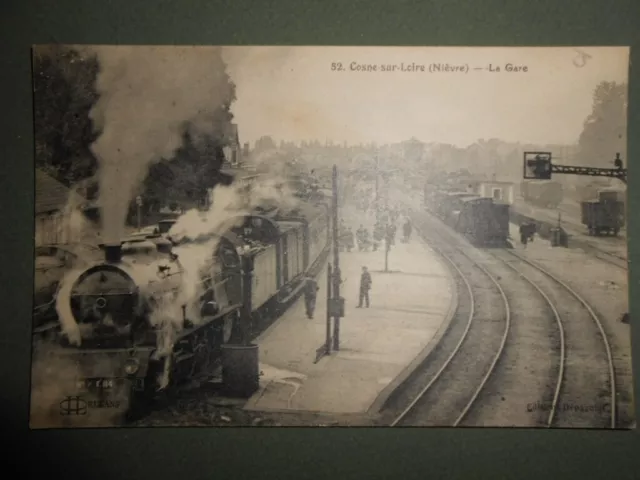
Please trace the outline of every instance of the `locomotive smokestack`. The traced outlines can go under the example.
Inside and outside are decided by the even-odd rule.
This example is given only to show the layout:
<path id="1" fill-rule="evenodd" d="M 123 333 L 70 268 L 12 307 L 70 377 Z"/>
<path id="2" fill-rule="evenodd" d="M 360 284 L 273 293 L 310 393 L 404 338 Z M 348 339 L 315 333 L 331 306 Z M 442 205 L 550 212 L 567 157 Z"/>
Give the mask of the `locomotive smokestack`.
<path id="1" fill-rule="evenodd" d="M 118 263 L 121 261 L 122 253 L 122 247 L 120 243 L 116 244 L 107 244 L 104 246 L 105 254 L 105 261 L 108 263 Z"/>

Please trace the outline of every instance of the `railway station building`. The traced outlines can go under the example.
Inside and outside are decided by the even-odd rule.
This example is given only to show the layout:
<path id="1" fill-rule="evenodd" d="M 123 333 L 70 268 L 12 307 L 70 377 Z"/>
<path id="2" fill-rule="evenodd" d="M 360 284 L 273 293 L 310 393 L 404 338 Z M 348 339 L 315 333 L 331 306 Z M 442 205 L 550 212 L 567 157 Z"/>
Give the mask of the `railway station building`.
<path id="1" fill-rule="evenodd" d="M 99 238 L 99 230 L 96 224 L 87 218 L 82 210 L 87 200 L 79 193 L 67 187 L 41 169 L 35 169 L 35 247 L 54 244 L 87 243 L 92 243 Z"/>
<path id="2" fill-rule="evenodd" d="M 479 181 L 475 186 L 475 190 L 478 195 L 484 197 L 492 198 L 496 201 L 512 205 L 515 199 L 514 186 L 513 182 L 494 180 L 488 181 Z"/>

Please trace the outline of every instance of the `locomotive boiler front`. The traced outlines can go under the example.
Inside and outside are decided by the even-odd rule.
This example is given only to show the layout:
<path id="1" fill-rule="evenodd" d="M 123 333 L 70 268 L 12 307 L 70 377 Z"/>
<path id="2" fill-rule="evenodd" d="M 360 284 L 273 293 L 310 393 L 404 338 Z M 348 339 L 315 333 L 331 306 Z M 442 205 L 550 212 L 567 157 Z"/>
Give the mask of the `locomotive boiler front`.
<path id="1" fill-rule="evenodd" d="M 88 346 L 103 346 L 108 339 L 137 343 L 146 342 L 147 333 L 152 329 L 148 318 L 151 310 L 163 301 L 169 301 L 177 295 L 180 287 L 182 269 L 174 255 L 162 253 L 153 242 L 144 241 L 104 246 L 104 261 L 93 265 L 83 271 L 71 283 L 68 293 L 70 314 L 79 331 L 82 343 Z M 91 345 L 96 342 L 100 345 Z"/>
<path id="2" fill-rule="evenodd" d="M 100 324 L 106 327 L 110 326 L 115 328 L 128 326 L 134 317 L 139 314 L 140 297 L 137 285 L 129 275 L 115 265 L 105 264 L 92 267 L 83 273 L 76 282 L 71 292 L 71 308 L 74 317 L 79 324 Z"/>
<path id="3" fill-rule="evenodd" d="M 138 286 L 130 274 L 122 266 L 122 245 L 106 245 L 104 249 L 105 261 L 90 267 L 82 272 L 72 285 L 69 297 L 72 316 L 80 329 L 83 340 L 89 337 L 120 336 L 126 336 L 131 333 L 131 328 L 134 322 L 142 314 L 140 293 Z"/>

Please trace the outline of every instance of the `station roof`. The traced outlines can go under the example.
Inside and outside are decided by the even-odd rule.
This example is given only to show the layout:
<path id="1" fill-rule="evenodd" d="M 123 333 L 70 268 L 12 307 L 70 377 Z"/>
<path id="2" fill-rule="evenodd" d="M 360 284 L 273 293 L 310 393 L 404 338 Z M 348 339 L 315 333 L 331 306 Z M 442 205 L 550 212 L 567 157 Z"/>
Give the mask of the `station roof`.
<path id="1" fill-rule="evenodd" d="M 82 200 L 81 196 L 70 189 L 42 170 L 37 168 L 35 169 L 35 214 L 37 215 L 59 211 L 63 210 L 69 201 L 71 195 L 78 195 L 78 200 Z"/>
<path id="2" fill-rule="evenodd" d="M 464 203 L 478 202 L 479 203 L 492 203 L 492 199 L 488 197 L 484 197 L 476 195 L 467 198 L 463 198 L 460 200 Z"/>
<path id="3" fill-rule="evenodd" d="M 500 185 L 507 185 L 509 186 L 514 185 L 514 182 L 509 181 L 505 180 L 481 180 L 476 182 L 480 184 L 484 184 L 493 185 L 491 184 Z"/>
<path id="4" fill-rule="evenodd" d="M 443 192 L 448 196 L 452 197 L 471 196 L 478 197 L 477 193 L 465 191 L 451 191 L 447 192 Z"/>

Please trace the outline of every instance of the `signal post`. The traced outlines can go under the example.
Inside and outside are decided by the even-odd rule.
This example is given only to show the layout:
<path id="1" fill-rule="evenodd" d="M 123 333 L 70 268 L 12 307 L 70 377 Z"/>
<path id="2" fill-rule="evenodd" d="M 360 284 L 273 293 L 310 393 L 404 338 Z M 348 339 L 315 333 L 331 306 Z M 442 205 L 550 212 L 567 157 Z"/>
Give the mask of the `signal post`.
<path id="1" fill-rule="evenodd" d="M 617 178 L 626 184 L 627 182 L 627 169 L 623 168 L 623 164 L 619 153 L 617 153 L 614 162 L 614 168 L 604 168 L 577 166 L 557 165 L 552 163 L 552 156 L 551 152 L 524 152 L 524 167 L 523 178 L 528 179 L 547 180 L 551 179 L 552 174 L 567 174 L 585 176 L 599 176 L 604 177 Z"/>
<path id="2" fill-rule="evenodd" d="M 605 168 L 578 166 L 557 165 L 552 163 L 552 156 L 551 152 L 542 152 L 535 151 L 531 152 L 524 152 L 523 170 L 523 179 L 546 180 L 551 179 L 553 174 L 565 174 L 585 176 L 596 176 L 613 178 L 617 178 L 625 184 L 627 184 L 627 169 L 623 167 L 623 162 L 620 157 L 620 153 L 616 153 L 614 161 L 614 168 Z M 629 313 L 626 311 L 623 317 L 629 318 Z M 628 202 L 625 202 L 625 211 L 626 207 Z"/>
<path id="3" fill-rule="evenodd" d="M 344 299 L 340 296 L 341 278 L 341 273 L 339 263 L 339 254 L 338 231 L 339 227 L 338 218 L 338 179 L 337 166 L 334 164 L 332 172 L 332 219 L 333 229 L 332 234 L 333 256 L 333 286 L 329 305 L 331 314 L 334 320 L 333 343 L 333 350 L 339 351 L 340 335 L 340 318 L 344 316 Z"/>
<path id="4" fill-rule="evenodd" d="M 339 243 L 338 239 L 339 235 L 338 196 L 338 181 L 337 166 L 334 164 L 332 172 L 332 204 L 331 221 L 332 225 L 331 234 L 331 241 L 333 253 L 333 266 L 330 262 L 327 267 L 327 298 L 326 337 L 325 342 L 321 347 L 316 350 L 316 358 L 314 363 L 316 363 L 324 356 L 330 354 L 331 350 L 339 351 L 340 345 L 340 320 L 344 315 L 344 298 L 340 296 L 341 282 L 341 274 L 339 260 Z M 333 336 L 331 330 L 331 320 L 333 317 Z"/>

